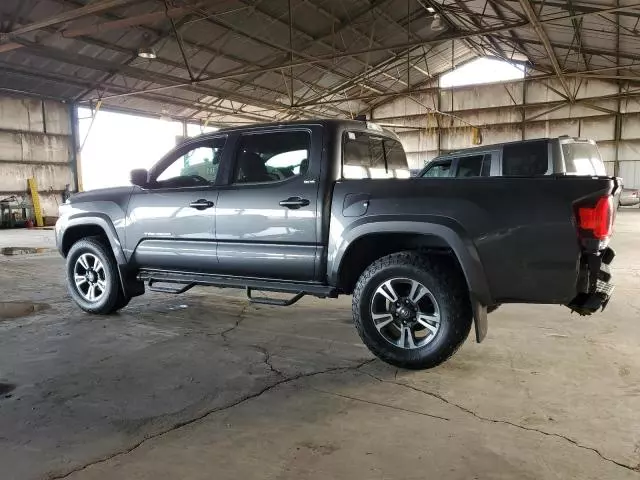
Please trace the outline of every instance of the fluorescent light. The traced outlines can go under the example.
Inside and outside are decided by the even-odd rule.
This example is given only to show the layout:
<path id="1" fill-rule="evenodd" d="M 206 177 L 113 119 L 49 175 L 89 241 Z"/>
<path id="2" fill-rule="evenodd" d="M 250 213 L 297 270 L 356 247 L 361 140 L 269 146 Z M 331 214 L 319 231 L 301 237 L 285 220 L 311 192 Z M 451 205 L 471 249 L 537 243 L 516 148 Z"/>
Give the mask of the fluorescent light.
<path id="1" fill-rule="evenodd" d="M 155 59 L 157 56 L 155 50 L 151 47 L 142 47 L 138 49 L 138 57 L 148 59 Z"/>
<path id="2" fill-rule="evenodd" d="M 434 13 L 435 11 L 435 9 L 434 8 L 429 6 L 429 7 L 426 8 L 427 11 L 431 13 Z"/>

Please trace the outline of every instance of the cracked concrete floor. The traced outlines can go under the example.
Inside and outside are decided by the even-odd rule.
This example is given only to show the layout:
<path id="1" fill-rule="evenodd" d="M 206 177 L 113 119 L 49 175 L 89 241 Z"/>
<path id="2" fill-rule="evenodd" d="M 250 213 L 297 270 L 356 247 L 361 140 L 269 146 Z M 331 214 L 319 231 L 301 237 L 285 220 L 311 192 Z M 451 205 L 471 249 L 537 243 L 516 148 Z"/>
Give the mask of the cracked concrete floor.
<path id="1" fill-rule="evenodd" d="M 640 210 L 625 210 L 618 216 L 614 246 L 618 251 L 613 270 L 618 288 L 605 313 L 583 319 L 558 306 L 508 305 L 491 314 L 489 336 L 481 346 L 469 340 L 452 360 L 437 369 L 419 372 L 399 371 L 371 358 L 352 328 L 348 297 L 335 301 L 307 299 L 288 309 L 249 305 L 237 292 L 202 288 L 180 297 L 150 294 L 133 301 L 121 314 L 108 318 L 86 316 L 71 305 L 63 288 L 62 261 L 53 255 L 0 258 L 0 287 L 4 300 L 39 302 L 50 306 L 27 317 L 0 320 L 0 383 L 6 386 L 0 400 L 0 479 L 234 479 L 410 479 L 414 478 L 477 479 L 640 478 L 640 248 Z"/>

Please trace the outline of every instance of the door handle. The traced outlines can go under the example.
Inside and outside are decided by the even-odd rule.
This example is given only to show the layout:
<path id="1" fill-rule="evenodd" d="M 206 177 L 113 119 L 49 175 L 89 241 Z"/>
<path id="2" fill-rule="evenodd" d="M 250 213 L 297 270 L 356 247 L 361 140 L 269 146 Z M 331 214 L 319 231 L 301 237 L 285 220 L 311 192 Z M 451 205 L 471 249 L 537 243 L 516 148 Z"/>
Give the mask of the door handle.
<path id="1" fill-rule="evenodd" d="M 210 208 L 214 206 L 214 203 L 205 199 L 199 199 L 195 201 L 194 201 L 189 204 L 190 207 L 199 210 L 204 210 Z"/>
<path id="2" fill-rule="evenodd" d="M 278 205 L 292 209 L 297 209 L 304 206 L 308 206 L 311 202 L 307 199 L 304 199 L 300 197 L 289 197 L 288 199 L 280 201 Z"/>

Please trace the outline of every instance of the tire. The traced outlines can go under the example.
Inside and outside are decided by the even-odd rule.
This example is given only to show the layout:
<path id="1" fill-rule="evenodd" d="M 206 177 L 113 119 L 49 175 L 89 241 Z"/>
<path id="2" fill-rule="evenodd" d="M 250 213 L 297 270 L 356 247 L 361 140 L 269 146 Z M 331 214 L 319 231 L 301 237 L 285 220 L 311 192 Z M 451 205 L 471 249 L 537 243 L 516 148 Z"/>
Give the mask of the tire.
<path id="1" fill-rule="evenodd" d="M 452 356 L 465 341 L 470 331 L 473 316 L 467 287 L 463 276 L 450 259 L 429 257 L 415 252 L 402 252 L 386 256 L 376 261 L 367 268 L 360 277 L 354 290 L 352 305 L 355 326 L 363 342 L 373 354 L 385 362 L 398 367 L 412 369 L 423 369 L 432 368 L 442 363 Z M 390 310 L 405 300 L 401 294 L 400 284 L 405 290 L 416 283 L 420 284 L 416 292 L 427 291 L 409 313 L 415 313 L 414 318 L 439 320 L 436 327 L 424 328 L 425 336 L 419 338 L 417 329 L 414 333 L 407 333 L 404 340 L 401 333 L 412 321 L 415 328 L 423 328 L 424 320 L 419 324 L 409 316 L 402 326 L 398 312 L 405 316 L 406 312 L 396 309 L 390 324 L 380 329 L 376 327 L 386 323 L 389 317 L 384 317 L 385 313 L 373 312 L 383 304 Z M 399 301 L 394 304 L 380 289 L 389 290 L 384 286 L 390 283 Z M 405 288 L 402 283 L 405 279 L 411 282 Z M 412 297 L 414 291 L 412 286 L 411 291 L 404 296 Z M 389 338 L 395 331 L 398 338 Z M 424 306 L 427 301 L 433 306 Z M 400 341 L 407 348 L 399 346 Z M 431 307 L 431 313 L 425 313 Z"/>
<path id="2" fill-rule="evenodd" d="M 127 305 L 129 300 L 122 291 L 116 262 L 111 251 L 104 244 L 99 237 L 87 237 L 76 242 L 69 251 L 66 262 L 67 288 L 74 302 L 83 310 L 88 313 L 104 315 L 111 314 Z M 93 299 L 90 299 L 89 289 L 93 286 Z M 76 278 L 79 278 L 79 284 L 76 283 Z M 83 264 L 91 268 L 85 268 Z"/>

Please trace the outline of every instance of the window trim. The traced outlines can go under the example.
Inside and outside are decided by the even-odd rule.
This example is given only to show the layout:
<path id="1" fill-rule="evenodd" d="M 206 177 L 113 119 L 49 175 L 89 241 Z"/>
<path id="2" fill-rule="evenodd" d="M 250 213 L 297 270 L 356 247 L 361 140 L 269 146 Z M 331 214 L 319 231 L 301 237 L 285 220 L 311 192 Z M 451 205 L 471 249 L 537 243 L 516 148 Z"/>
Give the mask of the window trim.
<path id="1" fill-rule="evenodd" d="M 157 162 L 153 165 L 149 171 L 149 180 L 158 178 L 163 173 L 178 159 L 185 155 L 188 151 L 203 147 L 217 140 L 224 139 L 225 141 L 221 158 L 215 182 L 209 182 L 208 185 L 203 185 L 179 187 L 163 187 L 153 188 L 145 185 L 144 190 L 153 192 L 162 191 L 179 191 L 200 190 L 219 186 L 221 179 L 221 172 L 229 142 L 229 136 L 227 133 L 209 137 L 205 139 L 197 137 L 186 141 L 176 146 L 166 154 Z M 158 173 L 156 173 L 159 167 L 170 160 L 173 159 Z"/>
<path id="2" fill-rule="evenodd" d="M 240 133 L 236 136 L 232 154 L 229 160 L 229 177 L 226 186 L 235 188 L 242 187 L 255 187 L 275 185 L 280 185 L 297 180 L 302 180 L 307 179 L 311 169 L 311 163 L 313 155 L 312 149 L 313 147 L 313 133 L 311 129 L 302 127 L 303 128 L 272 129 L 246 132 Z M 249 136 L 261 135 L 279 133 L 290 133 L 293 132 L 303 132 L 308 134 L 309 141 L 308 146 L 309 153 L 308 157 L 309 165 L 305 175 L 297 175 L 281 180 L 273 181 L 236 183 L 235 180 L 238 155 L 241 147 L 242 139 Z"/>

